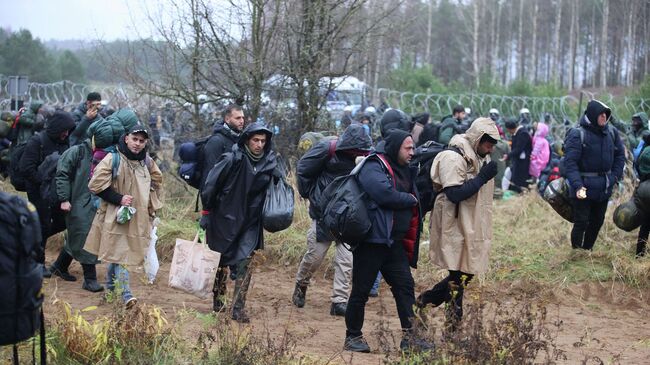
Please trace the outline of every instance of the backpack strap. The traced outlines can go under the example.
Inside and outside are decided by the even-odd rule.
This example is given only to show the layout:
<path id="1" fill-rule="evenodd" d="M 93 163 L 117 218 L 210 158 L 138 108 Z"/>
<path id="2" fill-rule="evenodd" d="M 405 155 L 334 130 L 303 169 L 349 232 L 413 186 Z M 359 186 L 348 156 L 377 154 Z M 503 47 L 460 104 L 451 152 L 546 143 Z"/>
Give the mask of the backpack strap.
<path id="1" fill-rule="evenodd" d="M 329 141 L 328 154 L 328 159 L 330 159 L 335 155 L 336 149 L 337 140 L 335 139 Z"/>
<path id="2" fill-rule="evenodd" d="M 112 174 L 112 178 L 114 181 L 117 177 L 119 173 L 120 157 L 119 153 L 115 151 L 113 151 L 112 153 L 111 151 L 112 157 L 112 169 L 111 167 Z"/>
<path id="3" fill-rule="evenodd" d="M 383 154 L 376 154 L 380 161 L 384 166 L 390 175 L 393 182 L 394 189 L 396 187 L 396 183 L 393 169 L 392 168 L 387 160 Z"/>

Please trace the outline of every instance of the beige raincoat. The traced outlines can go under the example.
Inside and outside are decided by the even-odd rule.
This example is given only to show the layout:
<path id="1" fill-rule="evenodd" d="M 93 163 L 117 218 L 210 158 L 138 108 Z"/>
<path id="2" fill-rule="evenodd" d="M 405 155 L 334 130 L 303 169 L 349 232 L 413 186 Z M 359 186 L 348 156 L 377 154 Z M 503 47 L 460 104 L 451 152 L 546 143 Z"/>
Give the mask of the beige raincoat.
<path id="1" fill-rule="evenodd" d="M 118 152 L 120 156 L 117 178 L 113 179 L 112 174 L 112 166 L 113 154 L 108 154 L 97 166 L 89 183 L 89 190 L 96 195 L 111 186 L 117 193 L 134 196 L 132 205 L 137 211 L 130 221 L 124 224 L 118 224 L 116 220 L 117 211 L 120 207 L 102 200 L 95 216 L 84 246 L 84 250 L 97 255 L 99 259 L 106 262 L 130 265 L 142 265 L 149 242 L 152 225 L 152 219 L 156 210 L 161 208 L 162 204 L 159 198 L 162 186 L 162 174 L 155 162 L 150 160 L 145 165 L 145 161 L 128 160 L 122 153 Z"/>
<path id="2" fill-rule="evenodd" d="M 429 255 L 432 262 L 442 268 L 472 274 L 477 274 L 487 271 L 488 256 L 491 245 L 492 233 L 492 204 L 495 179 L 491 179 L 474 195 L 456 205 L 449 200 L 445 194 L 438 194 L 430 218 L 430 250 Z M 459 149 L 462 154 L 450 150 L 439 153 L 433 161 L 430 174 L 435 191 L 439 191 L 447 187 L 458 186 L 475 177 L 483 164 L 490 161 L 490 155 L 481 158 L 476 152 L 479 141 L 485 133 L 498 141 L 500 137 L 495 123 L 490 118 L 478 118 L 465 133 L 454 136 L 448 144 Z"/>

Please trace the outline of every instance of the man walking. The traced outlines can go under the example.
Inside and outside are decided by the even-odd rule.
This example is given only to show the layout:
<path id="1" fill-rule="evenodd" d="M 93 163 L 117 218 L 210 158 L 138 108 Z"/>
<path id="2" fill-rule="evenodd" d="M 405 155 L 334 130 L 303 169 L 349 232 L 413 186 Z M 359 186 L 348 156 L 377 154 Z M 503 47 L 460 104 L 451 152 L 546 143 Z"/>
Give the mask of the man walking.
<path id="1" fill-rule="evenodd" d="M 429 304 L 437 306 L 448 302 L 447 321 L 452 330 L 463 316 L 462 304 L 464 288 L 475 275 L 486 271 L 492 236 L 492 204 L 494 188 L 494 178 L 497 173 L 497 163 L 491 160 L 490 155 L 500 138 L 495 122 L 488 118 L 478 118 L 471 126 L 465 134 L 455 136 L 450 142 L 449 149 L 442 152 L 434 159 L 430 173 L 434 189 L 442 193 L 438 194 L 431 214 L 430 233 L 430 260 L 436 265 L 449 271 L 449 275 L 417 298 L 417 307 L 423 307 Z"/>
<path id="2" fill-rule="evenodd" d="M 305 304 L 305 297 L 311 278 L 316 270 L 320 267 L 333 240 L 331 236 L 317 221 L 318 217 L 314 207 L 320 204 L 321 194 L 330 183 L 337 177 L 349 174 L 355 166 L 355 157 L 367 155 L 371 145 L 371 139 L 360 124 L 351 124 L 338 140 L 324 140 L 313 147 L 298 161 L 297 170 L 299 192 L 303 198 L 309 199 L 310 203 L 309 214 L 312 219 L 312 223 L 307 235 L 307 250 L 300 263 L 296 277 L 296 284 L 292 300 L 293 304 L 301 309 Z M 349 286 L 352 269 L 352 254 L 343 242 L 335 242 L 336 251 L 334 261 L 334 277 L 330 311 L 330 315 L 344 316 L 349 295 Z"/>

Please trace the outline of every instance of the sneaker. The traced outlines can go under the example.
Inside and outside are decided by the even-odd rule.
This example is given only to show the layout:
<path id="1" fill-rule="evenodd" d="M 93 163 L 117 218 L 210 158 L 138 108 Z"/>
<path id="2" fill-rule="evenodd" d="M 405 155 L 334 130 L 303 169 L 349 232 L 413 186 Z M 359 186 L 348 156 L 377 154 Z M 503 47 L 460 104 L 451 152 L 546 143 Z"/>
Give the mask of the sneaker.
<path id="1" fill-rule="evenodd" d="M 68 271 L 63 271 L 52 265 L 49 270 L 54 275 L 61 277 L 64 281 L 68 281 L 73 282 L 77 280 L 77 278 L 69 273 Z"/>
<path id="2" fill-rule="evenodd" d="M 125 303 L 126 308 L 129 309 L 133 308 L 137 303 L 138 302 L 137 298 L 133 297 L 127 299 Z"/>
<path id="3" fill-rule="evenodd" d="M 95 280 L 84 280 L 82 287 L 82 289 L 92 292 L 100 292 L 104 290 L 104 287 L 101 285 Z"/>
<path id="4" fill-rule="evenodd" d="M 361 335 L 356 337 L 346 337 L 344 344 L 344 350 L 347 351 L 366 353 L 370 353 L 370 348 L 365 339 Z"/>
<path id="5" fill-rule="evenodd" d="M 343 303 L 333 303 L 331 304 L 330 315 L 339 316 L 345 316 L 346 311 L 347 307 L 347 303 L 345 302 L 341 302 Z"/>
<path id="6" fill-rule="evenodd" d="M 306 296 L 307 286 L 301 286 L 298 284 L 296 284 L 293 295 L 292 296 L 292 301 L 295 306 L 299 308 L 303 308 L 305 304 L 306 298 Z"/>
<path id="7" fill-rule="evenodd" d="M 425 340 L 412 335 L 407 335 L 403 337 L 400 343 L 400 349 L 403 351 L 419 352 L 434 351 L 435 347 L 434 343 Z"/>
<path id="8" fill-rule="evenodd" d="M 51 278 L 52 274 L 52 272 L 44 265 L 43 264 L 42 273 L 43 277 L 46 278 Z"/>

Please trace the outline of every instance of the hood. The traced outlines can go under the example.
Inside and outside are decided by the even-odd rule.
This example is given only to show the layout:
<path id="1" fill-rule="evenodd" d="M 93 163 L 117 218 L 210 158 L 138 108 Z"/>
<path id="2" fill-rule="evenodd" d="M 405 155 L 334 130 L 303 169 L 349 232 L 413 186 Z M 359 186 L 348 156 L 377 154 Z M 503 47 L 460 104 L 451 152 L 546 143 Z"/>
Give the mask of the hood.
<path id="1" fill-rule="evenodd" d="M 35 100 L 37 101 L 32 101 L 29 106 L 29 109 L 32 113 L 37 114 L 39 109 L 44 105 L 44 102 L 39 100 Z"/>
<path id="2" fill-rule="evenodd" d="M 602 129 L 603 128 L 598 126 L 597 121 L 598 116 L 604 112 L 607 116 L 608 122 L 611 115 L 611 109 L 606 105 L 600 101 L 594 99 L 588 103 L 584 113 L 584 118 L 581 119 L 580 124 L 584 126 L 590 126 L 596 128 Z"/>
<path id="3" fill-rule="evenodd" d="M 380 130 L 382 137 L 386 137 L 389 130 L 394 129 L 399 129 L 405 131 L 410 131 L 410 117 L 402 111 L 398 109 L 392 109 L 387 111 L 382 115 L 380 123 Z"/>
<path id="4" fill-rule="evenodd" d="M 410 136 L 409 132 L 399 129 L 394 129 L 385 136 L 383 142 L 379 144 L 377 148 L 377 152 L 382 153 L 389 157 L 393 161 L 398 161 L 398 157 L 399 151 L 403 142 L 406 138 Z"/>
<path id="5" fill-rule="evenodd" d="M 355 149 L 362 150 L 370 150 L 372 143 L 370 136 L 366 132 L 362 125 L 358 124 L 353 124 L 346 128 L 346 129 L 341 136 L 337 141 L 336 147 L 336 151 L 351 150 Z"/>
<path id="6" fill-rule="evenodd" d="M 88 110 L 86 106 L 86 102 L 84 101 L 77 106 L 77 110 L 85 114 Z"/>
<path id="7" fill-rule="evenodd" d="M 110 115 L 107 119 L 114 119 L 119 121 L 124 127 L 125 131 L 130 130 L 134 125 L 140 124 L 137 116 L 133 110 L 129 109 L 121 109 Z"/>
<path id="8" fill-rule="evenodd" d="M 243 152 L 244 149 L 244 145 L 252 135 L 256 134 L 265 133 L 267 137 L 267 142 L 264 148 L 266 154 L 271 150 L 272 142 L 272 138 L 273 134 L 264 124 L 255 122 L 251 124 L 244 129 L 238 140 L 237 145 Z"/>
<path id="9" fill-rule="evenodd" d="M 498 130 L 494 121 L 489 118 L 482 117 L 475 120 L 471 125 L 467 131 L 462 136 L 469 141 L 474 151 L 476 152 L 479 142 L 483 135 L 488 134 L 492 138 L 498 141 L 501 139 Z"/>
<path id="10" fill-rule="evenodd" d="M 216 122 L 213 129 L 213 134 L 221 134 L 226 136 L 232 140 L 238 140 L 238 139 L 241 134 L 236 132 L 232 129 L 228 127 L 227 126 L 223 120 Z"/>
<path id="11" fill-rule="evenodd" d="M 641 119 L 643 127 L 642 129 L 643 129 L 647 130 L 649 128 L 648 119 L 648 115 L 644 112 L 640 112 L 633 115 L 632 118 L 637 118 Z"/>
<path id="12" fill-rule="evenodd" d="M 535 137 L 544 138 L 548 135 L 549 131 L 549 128 L 547 124 L 540 122 L 537 124 L 537 128 L 535 133 Z"/>
<path id="13" fill-rule="evenodd" d="M 56 140 L 60 134 L 66 131 L 70 131 L 74 129 L 76 125 L 73 117 L 70 113 L 62 111 L 56 111 L 52 116 L 48 118 L 46 125 L 46 133 L 51 139 Z"/>

